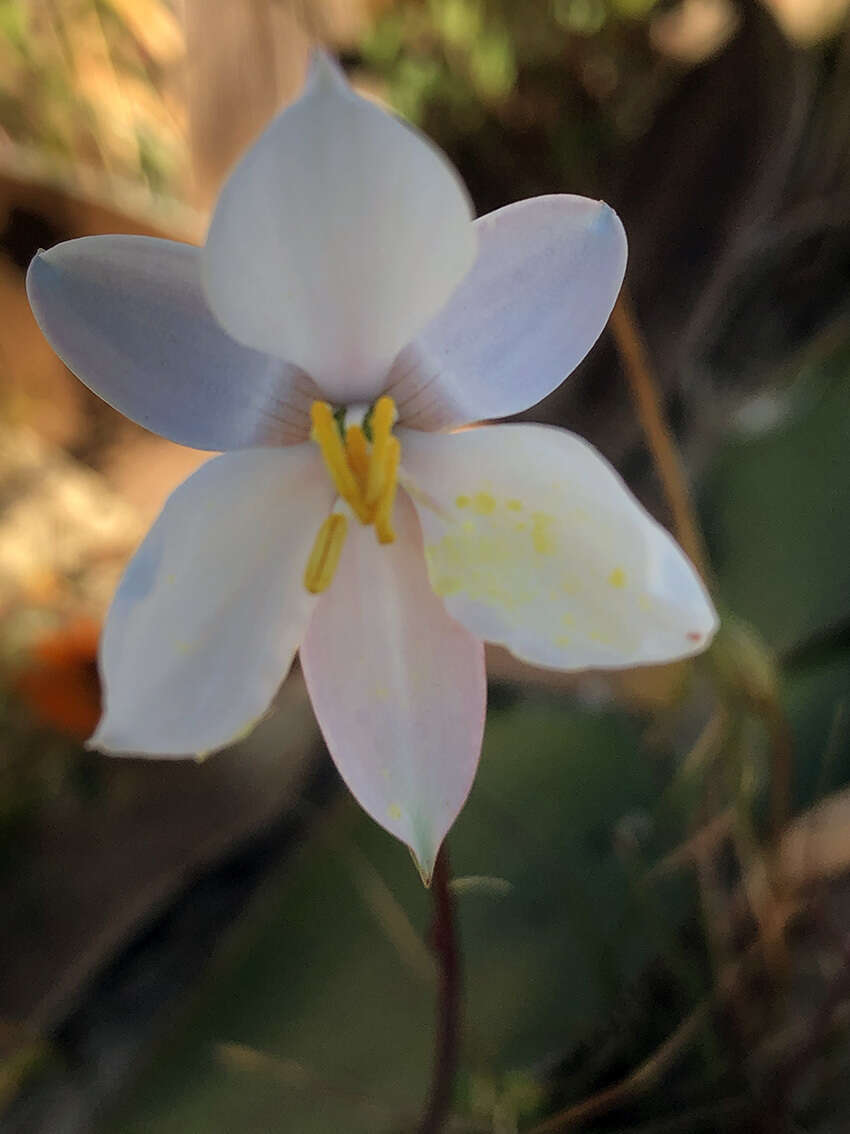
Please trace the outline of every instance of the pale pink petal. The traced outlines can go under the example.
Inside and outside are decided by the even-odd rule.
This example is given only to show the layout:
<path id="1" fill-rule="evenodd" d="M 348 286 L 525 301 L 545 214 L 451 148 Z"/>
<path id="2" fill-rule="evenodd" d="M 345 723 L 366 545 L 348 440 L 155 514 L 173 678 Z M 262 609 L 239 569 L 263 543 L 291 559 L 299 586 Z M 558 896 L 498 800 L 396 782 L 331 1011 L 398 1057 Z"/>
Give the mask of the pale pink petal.
<path id="1" fill-rule="evenodd" d="M 354 796 L 375 820 L 410 847 L 425 878 L 429 878 L 441 842 L 462 807 L 474 778 L 480 752 L 486 703 L 486 684 L 482 643 L 450 617 L 428 584 L 416 511 L 402 493 L 395 507 L 396 543 L 379 547 L 372 530 L 352 521 L 337 575 L 313 614 L 301 652 L 301 661 L 316 715 L 331 754 Z"/>
<path id="2" fill-rule="evenodd" d="M 532 425 L 500 425 L 441 435 L 399 430 L 404 464 L 424 533 L 430 580 L 451 614 L 483 639 L 504 645 L 518 657 L 538 665 L 568 670 L 658 663 L 698 653 L 708 645 L 717 626 L 716 614 L 697 572 L 669 534 L 637 502 L 613 468 L 584 440 L 561 429 Z"/>
<path id="3" fill-rule="evenodd" d="M 475 221 L 479 250 L 475 264 L 445 306 L 396 359 L 387 384 L 398 405 L 402 422 L 414 428 L 432 430 L 512 415 L 534 405 L 563 382 L 591 348 L 606 324 L 622 283 L 627 255 L 626 235 L 616 214 L 605 203 L 566 194 L 519 201 Z"/>
<path id="4" fill-rule="evenodd" d="M 316 601 L 301 582 L 315 534 L 332 504 L 333 492 L 314 446 L 307 444 L 278 449 L 244 450 L 211 459 L 175 491 L 129 565 L 109 611 L 101 642 L 100 665 L 105 697 L 105 712 L 90 745 L 110 752 L 155 755 L 201 755 L 224 746 L 249 731 L 266 710 L 290 666 Z"/>

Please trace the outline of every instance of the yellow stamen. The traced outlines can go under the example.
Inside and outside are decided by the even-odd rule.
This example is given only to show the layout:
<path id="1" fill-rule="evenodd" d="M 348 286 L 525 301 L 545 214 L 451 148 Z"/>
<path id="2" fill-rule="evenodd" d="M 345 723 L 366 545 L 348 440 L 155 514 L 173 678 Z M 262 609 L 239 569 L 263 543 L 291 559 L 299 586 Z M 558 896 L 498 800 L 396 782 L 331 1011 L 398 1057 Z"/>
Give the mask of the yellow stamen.
<path id="1" fill-rule="evenodd" d="M 397 415 L 393 399 L 384 395 L 376 402 L 371 415 L 371 449 L 361 424 L 348 426 L 344 433 L 329 403 L 315 401 L 311 408 L 312 438 L 319 446 L 324 462 L 339 495 L 350 507 L 364 525 L 374 525 L 378 543 L 387 544 L 395 540 L 392 519 L 401 449 L 400 442 L 391 433 Z M 304 585 L 309 592 L 318 594 L 326 590 L 335 575 L 346 536 L 347 520 L 345 515 L 335 512 L 324 521 L 316 537 L 304 575 Z"/>
<path id="2" fill-rule="evenodd" d="M 347 459 L 346 452 L 331 407 L 326 403 L 317 401 L 311 406 L 312 436 L 319 447 L 329 473 L 340 496 L 346 500 L 363 523 L 371 523 L 371 511 L 365 504 L 360 487 Z"/>
<path id="3" fill-rule="evenodd" d="M 323 522 L 316 537 L 304 575 L 304 585 L 310 593 L 319 594 L 327 589 L 334 577 L 342 551 L 347 531 L 347 521 L 345 516 L 338 513 L 332 513 Z"/>
<path id="4" fill-rule="evenodd" d="M 397 438 L 390 437 L 387 446 L 385 479 L 383 489 L 375 510 L 374 526 L 379 543 L 384 544 L 392 543 L 396 537 L 392 525 L 392 514 L 397 485 L 397 473 L 400 457 L 401 446 Z"/>
<path id="5" fill-rule="evenodd" d="M 371 419 L 372 449 L 367 486 L 365 496 L 367 505 L 373 509 L 385 491 L 387 480 L 389 445 L 391 430 L 395 420 L 396 412 L 393 400 L 386 395 L 379 398 L 375 404 Z"/>
<path id="6" fill-rule="evenodd" d="M 356 476 L 361 492 L 364 492 L 367 485 L 370 461 L 368 446 L 362 427 L 358 425 L 347 426 L 346 435 L 346 453 L 349 465 Z"/>

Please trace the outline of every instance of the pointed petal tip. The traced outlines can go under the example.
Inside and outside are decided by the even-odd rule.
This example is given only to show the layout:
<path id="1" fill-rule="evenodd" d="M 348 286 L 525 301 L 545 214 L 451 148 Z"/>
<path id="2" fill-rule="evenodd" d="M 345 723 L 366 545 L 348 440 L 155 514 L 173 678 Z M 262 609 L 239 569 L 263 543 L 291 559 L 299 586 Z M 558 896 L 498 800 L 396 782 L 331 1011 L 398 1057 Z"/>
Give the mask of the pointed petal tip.
<path id="1" fill-rule="evenodd" d="M 435 851 L 424 854 L 417 852 L 412 845 L 408 844 L 408 848 L 421 880 L 426 889 L 430 889 L 439 846 Z"/>
<path id="2" fill-rule="evenodd" d="M 86 750 L 97 752 L 104 755 L 118 757 L 125 756 L 141 756 L 146 755 L 138 745 L 134 747 L 128 741 L 126 732 L 118 725 L 114 721 L 107 712 L 104 712 L 95 730 L 85 743 Z"/>
<path id="3" fill-rule="evenodd" d="M 704 596 L 705 604 L 698 618 L 694 618 L 694 627 L 686 632 L 686 638 L 693 646 L 692 654 L 696 655 L 705 651 L 711 646 L 721 625 L 719 616 L 707 591 Z"/>
<path id="4" fill-rule="evenodd" d="M 132 754 L 132 750 L 121 742 L 120 735 L 109 724 L 104 715 L 93 734 L 85 741 L 85 748 L 90 751 L 94 751 L 104 755 L 115 756 Z"/>
<path id="5" fill-rule="evenodd" d="M 334 56 L 324 48 L 320 46 L 315 46 L 312 51 L 308 73 L 303 92 L 305 94 L 311 91 L 330 88 L 348 94 L 352 92 L 344 71 Z"/>
<path id="6" fill-rule="evenodd" d="M 405 123 L 353 90 L 334 58 L 317 47 L 300 97 L 275 117 L 227 178 L 213 213 L 202 258 L 201 280 L 207 301 L 219 324 L 239 343 L 305 370 L 333 402 L 371 402 L 381 391 L 394 358 L 446 303 L 475 260 L 476 242 L 469 196 L 446 156 Z"/>
<path id="7" fill-rule="evenodd" d="M 607 225 L 622 228 L 622 223 L 616 210 L 605 201 L 601 199 L 597 201 L 598 208 L 595 220 L 595 223 L 600 227 Z"/>
<path id="8" fill-rule="evenodd" d="M 620 282 L 624 279 L 628 255 L 628 238 L 620 216 L 607 202 L 600 200 L 598 204 L 598 209 L 590 224 L 590 231 L 596 236 L 609 241 L 611 245 L 619 250 L 619 259 L 621 263 Z"/>
<path id="9" fill-rule="evenodd" d="M 191 759 L 200 764 L 227 744 L 197 752 L 181 751 L 176 748 L 172 751 L 158 745 L 153 751 L 143 743 L 134 744 L 121 732 L 104 719 L 84 745 L 87 750 L 94 751 L 107 756 L 146 759 L 172 758 L 177 759 Z"/>
<path id="10" fill-rule="evenodd" d="M 104 750 L 100 736 L 100 728 L 98 728 L 89 738 L 84 741 L 84 748 L 89 751 L 103 752 Z"/>
<path id="11" fill-rule="evenodd" d="M 38 322 L 38 288 L 43 275 L 44 268 L 48 266 L 47 253 L 44 249 L 39 249 L 32 258 L 28 266 L 25 279 L 25 285 L 29 302 Z"/>

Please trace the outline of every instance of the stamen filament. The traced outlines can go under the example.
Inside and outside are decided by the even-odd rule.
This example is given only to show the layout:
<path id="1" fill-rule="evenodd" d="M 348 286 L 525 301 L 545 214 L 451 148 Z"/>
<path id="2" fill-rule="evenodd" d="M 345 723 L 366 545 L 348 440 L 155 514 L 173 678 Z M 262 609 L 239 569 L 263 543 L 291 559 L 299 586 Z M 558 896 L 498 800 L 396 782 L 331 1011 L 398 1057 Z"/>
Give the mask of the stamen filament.
<path id="1" fill-rule="evenodd" d="M 394 401 L 384 394 L 375 404 L 371 419 L 372 439 L 372 450 L 365 499 L 369 508 L 374 508 L 384 492 L 387 481 L 387 467 L 389 443 L 396 414 Z"/>
<path id="2" fill-rule="evenodd" d="M 379 543 L 386 544 L 394 542 L 395 534 L 392 525 L 392 516 L 397 484 L 397 472 L 400 459 L 401 446 L 397 438 L 390 436 L 387 446 L 385 479 L 381 496 L 376 506 L 374 524 L 376 533 Z"/>
<path id="3" fill-rule="evenodd" d="M 346 453 L 349 464 L 359 484 L 361 493 L 365 492 L 368 480 L 370 461 L 367 441 L 361 425 L 352 425 L 347 427 L 346 434 Z"/>
<path id="4" fill-rule="evenodd" d="M 311 406 L 312 436 L 319 446 L 327 468 L 338 492 L 349 503 L 363 524 L 371 523 L 371 508 L 366 506 L 360 487 L 348 462 L 345 449 L 330 406 L 326 403 L 317 401 Z"/>
<path id="5" fill-rule="evenodd" d="M 304 586 L 310 593 L 319 594 L 326 590 L 334 578 L 346 537 L 347 529 L 347 518 L 339 513 L 331 513 L 323 522 L 315 539 L 304 575 Z"/>

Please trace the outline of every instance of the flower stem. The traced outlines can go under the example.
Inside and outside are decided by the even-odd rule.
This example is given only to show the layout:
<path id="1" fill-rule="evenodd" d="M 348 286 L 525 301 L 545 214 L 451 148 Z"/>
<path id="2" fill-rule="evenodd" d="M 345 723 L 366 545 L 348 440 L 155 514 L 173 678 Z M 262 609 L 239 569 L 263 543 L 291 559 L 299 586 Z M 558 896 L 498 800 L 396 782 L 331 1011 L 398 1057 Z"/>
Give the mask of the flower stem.
<path id="1" fill-rule="evenodd" d="M 426 1108 L 418 1134 L 438 1134 L 443 1130 L 450 1111 L 459 1054 L 462 978 L 460 949 L 457 935 L 454 902 L 450 887 L 450 870 L 447 852 L 444 844 L 437 857 L 432 878 L 433 916 L 431 931 L 431 945 L 437 961 L 439 973 L 438 1010 L 434 1062 L 431 1086 Z"/>
<path id="2" fill-rule="evenodd" d="M 665 417 L 657 381 L 653 373 L 646 344 L 638 324 L 625 286 L 614 307 L 610 320 L 610 325 L 635 404 L 638 416 L 668 503 L 676 536 L 681 546 L 703 578 L 708 581 L 706 555 L 682 462 L 670 427 Z"/>

